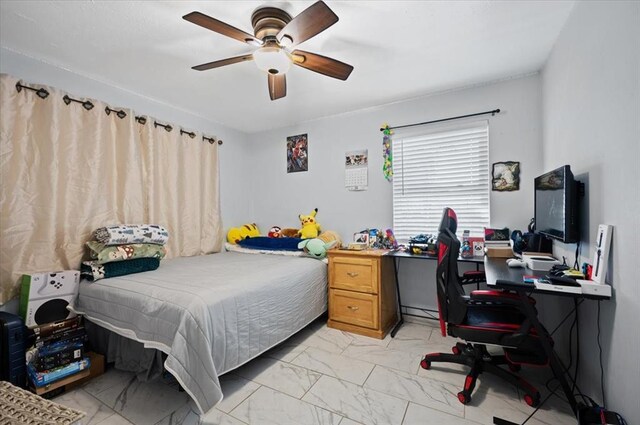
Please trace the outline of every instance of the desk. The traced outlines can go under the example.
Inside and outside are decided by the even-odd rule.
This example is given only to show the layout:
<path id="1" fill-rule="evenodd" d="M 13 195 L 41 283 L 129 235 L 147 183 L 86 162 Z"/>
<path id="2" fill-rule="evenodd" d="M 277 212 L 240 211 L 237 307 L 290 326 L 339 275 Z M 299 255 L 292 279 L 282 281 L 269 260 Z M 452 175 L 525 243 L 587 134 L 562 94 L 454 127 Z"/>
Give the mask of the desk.
<path id="1" fill-rule="evenodd" d="M 508 268 L 505 258 L 493 258 L 485 257 L 484 262 L 486 280 L 489 287 L 515 291 L 520 298 L 527 317 L 539 336 L 546 336 L 539 339 L 547 356 L 554 375 L 561 385 L 574 414 L 577 415 L 579 405 L 566 378 L 565 369 L 550 343 L 550 336 L 548 332 L 539 321 L 534 306 L 528 300 L 528 295 L 532 293 L 541 293 L 578 298 L 597 299 L 601 300 L 610 298 L 591 295 L 568 293 L 535 289 L 532 284 L 524 284 L 523 275 L 545 276 L 548 272 L 533 271 L 525 268 Z"/>
<path id="2" fill-rule="evenodd" d="M 399 320 L 390 333 L 391 337 L 394 338 L 397 332 L 404 322 L 402 311 L 402 305 L 400 295 L 400 290 L 398 274 L 398 268 L 397 261 L 402 258 L 422 260 L 426 260 L 437 261 L 437 256 L 418 254 L 412 254 L 401 251 L 390 251 L 385 255 L 388 256 L 393 257 L 394 272 L 396 287 L 398 304 Z M 476 266 L 476 270 L 479 270 L 480 264 L 483 264 L 483 257 L 475 257 L 465 258 L 459 257 L 457 261 L 467 263 L 474 263 Z M 435 280 L 435 273 L 433 277 Z"/>

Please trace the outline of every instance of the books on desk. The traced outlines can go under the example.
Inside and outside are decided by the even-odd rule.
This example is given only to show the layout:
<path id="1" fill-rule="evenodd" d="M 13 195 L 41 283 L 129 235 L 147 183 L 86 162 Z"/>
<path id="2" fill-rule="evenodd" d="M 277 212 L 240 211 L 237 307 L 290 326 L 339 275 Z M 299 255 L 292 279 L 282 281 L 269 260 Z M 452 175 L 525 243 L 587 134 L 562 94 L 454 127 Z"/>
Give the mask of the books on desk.
<path id="1" fill-rule="evenodd" d="M 495 229 L 485 228 L 484 237 L 484 249 L 487 256 L 490 257 L 509 258 L 513 256 L 513 253 L 509 237 L 509 232 L 507 228 L 503 229 Z"/>

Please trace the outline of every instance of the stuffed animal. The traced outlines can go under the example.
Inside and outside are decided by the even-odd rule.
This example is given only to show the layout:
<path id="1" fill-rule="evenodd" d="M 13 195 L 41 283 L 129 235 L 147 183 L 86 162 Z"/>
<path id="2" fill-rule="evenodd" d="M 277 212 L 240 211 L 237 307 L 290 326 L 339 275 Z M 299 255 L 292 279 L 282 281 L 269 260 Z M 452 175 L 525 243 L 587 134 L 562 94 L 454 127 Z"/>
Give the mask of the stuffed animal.
<path id="1" fill-rule="evenodd" d="M 336 246 L 342 246 L 342 241 L 340 237 L 337 232 L 331 231 L 324 231 L 317 237 L 326 243 L 329 243 L 333 241 L 336 241 Z"/>
<path id="2" fill-rule="evenodd" d="M 251 223 L 249 224 L 245 224 L 240 227 L 236 228 L 232 228 L 228 230 L 227 237 L 227 241 L 232 244 L 236 244 L 240 241 L 248 237 L 254 237 L 260 235 L 260 231 L 255 223 Z"/>
<path id="3" fill-rule="evenodd" d="M 307 255 L 314 258 L 321 259 L 325 258 L 327 251 L 336 245 L 337 241 L 334 241 L 327 243 L 318 238 L 311 239 L 307 239 L 303 240 L 298 244 L 298 248 L 303 250 Z"/>
<path id="4" fill-rule="evenodd" d="M 301 223 L 301 228 L 298 233 L 299 237 L 305 239 L 310 239 L 315 238 L 319 235 L 320 229 L 320 225 L 316 222 L 315 217 L 319 209 L 315 208 L 310 215 L 298 215 Z"/>
<path id="5" fill-rule="evenodd" d="M 280 233 L 282 237 L 289 237 L 294 238 L 292 237 L 297 237 L 298 235 L 299 230 L 294 228 L 282 228 Z"/>
<path id="6" fill-rule="evenodd" d="M 267 236 L 270 238 L 278 238 L 282 237 L 281 231 L 282 229 L 278 226 L 273 226 L 269 231 Z"/>

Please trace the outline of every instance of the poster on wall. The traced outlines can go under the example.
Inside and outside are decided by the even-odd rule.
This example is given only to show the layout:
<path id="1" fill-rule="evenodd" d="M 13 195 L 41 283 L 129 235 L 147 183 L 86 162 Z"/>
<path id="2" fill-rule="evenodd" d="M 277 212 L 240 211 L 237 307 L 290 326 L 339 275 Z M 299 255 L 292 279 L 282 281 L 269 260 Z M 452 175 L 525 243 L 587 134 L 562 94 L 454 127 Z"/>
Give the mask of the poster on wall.
<path id="1" fill-rule="evenodd" d="M 520 163 L 515 161 L 508 161 L 506 162 L 498 162 L 493 164 L 492 177 L 492 190 L 497 191 L 515 191 L 519 190 L 520 176 Z"/>
<path id="2" fill-rule="evenodd" d="M 368 151 L 366 150 L 347 152 L 345 155 L 345 187 L 351 191 L 357 191 L 366 190 L 368 185 Z"/>
<path id="3" fill-rule="evenodd" d="M 308 139 L 307 134 L 301 134 L 287 137 L 287 173 L 299 172 L 304 171 L 308 171 Z"/>

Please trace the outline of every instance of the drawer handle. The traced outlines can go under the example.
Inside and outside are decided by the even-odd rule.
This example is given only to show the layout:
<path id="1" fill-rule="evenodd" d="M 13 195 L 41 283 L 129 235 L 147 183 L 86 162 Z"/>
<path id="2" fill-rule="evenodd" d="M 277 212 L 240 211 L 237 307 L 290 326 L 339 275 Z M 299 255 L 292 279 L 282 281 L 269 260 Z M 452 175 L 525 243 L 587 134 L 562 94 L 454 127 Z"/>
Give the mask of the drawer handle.
<path id="1" fill-rule="evenodd" d="M 357 306 L 353 306 L 349 305 L 348 307 L 347 305 L 347 308 L 353 311 L 355 311 L 359 310 L 359 307 Z"/>
<path id="2" fill-rule="evenodd" d="M 347 272 L 347 275 L 353 278 L 354 277 L 356 277 L 360 274 L 356 272 Z"/>

